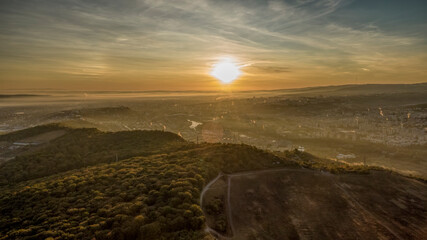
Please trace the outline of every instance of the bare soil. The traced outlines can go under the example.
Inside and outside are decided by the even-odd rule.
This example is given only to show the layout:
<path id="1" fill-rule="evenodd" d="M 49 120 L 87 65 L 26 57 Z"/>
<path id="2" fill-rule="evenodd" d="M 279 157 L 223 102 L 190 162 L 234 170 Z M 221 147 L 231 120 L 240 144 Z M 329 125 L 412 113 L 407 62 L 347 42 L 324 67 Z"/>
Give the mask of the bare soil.
<path id="1" fill-rule="evenodd" d="M 251 173 L 229 175 L 231 181 L 224 181 L 224 177 L 213 185 L 217 187 L 211 191 L 221 189 L 230 188 L 229 207 L 226 203 L 226 212 L 231 215 L 228 219 L 232 222 L 232 232 L 228 231 L 222 238 L 237 239 L 424 239 L 427 234 L 427 183 L 381 171 L 374 171 L 369 174 L 345 174 L 335 175 L 324 172 L 305 169 L 301 170 L 286 169 L 282 171 Z M 208 225 L 212 223 L 207 215 Z M 210 194 L 211 190 L 207 190 L 206 194 Z"/>

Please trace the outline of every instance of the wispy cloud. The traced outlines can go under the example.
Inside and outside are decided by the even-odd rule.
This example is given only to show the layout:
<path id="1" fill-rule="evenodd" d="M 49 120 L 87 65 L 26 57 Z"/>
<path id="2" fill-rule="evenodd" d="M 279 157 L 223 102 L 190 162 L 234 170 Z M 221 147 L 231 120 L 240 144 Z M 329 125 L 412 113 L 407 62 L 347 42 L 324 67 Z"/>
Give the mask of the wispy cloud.
<path id="1" fill-rule="evenodd" d="M 120 77 L 137 81 L 152 81 L 168 79 L 184 78 L 190 83 L 204 74 L 217 58 L 223 55 L 234 55 L 243 65 L 247 65 L 244 70 L 252 77 L 251 82 L 275 79 L 274 86 L 281 84 L 276 80 L 283 77 L 285 85 L 289 76 L 306 82 L 320 73 L 324 79 L 334 75 L 337 82 L 341 74 L 378 74 L 394 76 L 399 70 L 410 69 L 412 75 L 423 79 L 427 75 L 417 67 L 426 63 L 426 45 L 424 35 L 388 31 L 376 23 L 361 20 L 356 23 L 343 21 L 341 11 L 351 11 L 350 7 L 354 2 L 347 0 L 273 0 L 269 1 L 181 0 L 173 1 L 159 0 L 93 1 L 83 0 L 63 1 L 35 0 L 19 1 L 4 0 L 0 4 L 0 70 L 4 81 L 11 81 L 15 78 L 22 78 L 22 74 L 15 73 L 29 69 L 44 76 L 46 72 L 53 72 L 67 81 L 78 76 L 115 79 L 120 82 Z"/>

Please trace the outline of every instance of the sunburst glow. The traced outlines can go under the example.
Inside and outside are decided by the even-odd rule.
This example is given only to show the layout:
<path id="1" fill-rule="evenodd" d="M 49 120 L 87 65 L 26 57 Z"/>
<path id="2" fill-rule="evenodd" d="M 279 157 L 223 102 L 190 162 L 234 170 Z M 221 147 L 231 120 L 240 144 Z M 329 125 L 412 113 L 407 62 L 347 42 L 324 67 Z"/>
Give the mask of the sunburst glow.
<path id="1" fill-rule="evenodd" d="M 236 65 L 234 61 L 232 59 L 228 58 L 227 58 L 215 64 L 210 74 L 221 81 L 222 82 L 226 84 L 230 83 L 236 79 L 241 75 L 240 67 Z"/>

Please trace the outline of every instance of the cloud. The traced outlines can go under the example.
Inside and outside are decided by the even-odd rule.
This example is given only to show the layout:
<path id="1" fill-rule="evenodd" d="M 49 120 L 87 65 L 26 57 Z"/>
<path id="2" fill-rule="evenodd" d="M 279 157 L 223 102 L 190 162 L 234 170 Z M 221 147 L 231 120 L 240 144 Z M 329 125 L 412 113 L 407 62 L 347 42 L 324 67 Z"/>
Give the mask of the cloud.
<path id="1" fill-rule="evenodd" d="M 342 10 L 351 11 L 348 6 L 354 2 L 347 0 L 274 0 L 268 1 L 246 0 L 235 1 L 215 0 L 179 0 L 175 1 L 157 0 L 93 1 L 85 0 L 62 1 L 36 0 L 18 1 L 2 0 L 0 10 L 0 71 L 11 78 L 18 69 L 32 69 L 41 73 L 45 71 L 60 74 L 65 78 L 83 74 L 98 78 L 116 76 L 123 74 L 149 76 L 148 81 L 163 75 L 165 79 L 185 75 L 194 76 L 203 75 L 215 60 L 222 55 L 234 55 L 243 65 L 250 64 L 247 71 L 275 74 L 289 73 L 305 75 L 307 71 L 317 74 L 359 73 L 361 69 L 370 69 L 369 74 L 380 71 L 392 73 L 402 68 L 421 73 L 418 69 L 426 60 L 424 36 L 384 30 L 379 23 L 361 20 L 356 23 L 343 21 Z"/>
<path id="2" fill-rule="evenodd" d="M 255 73 L 259 72 L 264 73 L 287 73 L 291 72 L 290 68 L 289 67 L 279 66 L 273 66 L 253 65 L 249 68 L 251 69 L 250 72 L 255 72 Z"/>

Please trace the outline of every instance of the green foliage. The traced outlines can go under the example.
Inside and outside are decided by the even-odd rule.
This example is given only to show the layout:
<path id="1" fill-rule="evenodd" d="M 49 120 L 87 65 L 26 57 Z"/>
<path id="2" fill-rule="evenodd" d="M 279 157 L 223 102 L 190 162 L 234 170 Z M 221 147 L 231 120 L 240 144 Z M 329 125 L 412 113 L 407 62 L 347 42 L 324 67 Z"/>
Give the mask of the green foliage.
<path id="1" fill-rule="evenodd" d="M 272 163 L 283 160 L 269 153 L 246 145 L 214 144 L 190 144 L 171 133 L 159 132 L 133 132 L 103 133 L 93 129 L 76 129 L 37 152 L 15 160 L 6 168 L 1 169 L 8 177 L 14 177 L 17 181 L 13 184 L 6 185 L 0 188 L 0 239 L 90 239 L 202 239 L 207 234 L 202 231 L 206 219 L 198 203 L 202 187 L 221 171 L 226 172 L 238 171 L 271 167 Z M 121 154 L 132 157 L 118 162 L 105 160 L 116 151 L 122 151 Z M 79 154 L 94 166 L 81 168 Z M 226 226 L 225 220 L 220 225 Z M 12 173 L 7 175 L 6 169 Z"/>
<path id="2" fill-rule="evenodd" d="M 135 156 L 148 156 L 150 155 L 185 149 L 191 146 L 180 137 L 173 133 L 157 131 L 142 131 L 104 132 L 94 129 L 68 129 L 68 133 L 61 137 L 49 143 L 43 148 L 29 154 L 17 157 L 12 161 L 8 161 L 0 167 L 0 185 L 9 184 L 13 184 L 22 181 L 47 176 L 61 172 L 102 163 L 107 163 L 116 161 L 116 154 L 118 159 L 126 159 Z M 60 127 L 57 125 L 46 125 L 5 135 L 4 138 L 14 138 L 18 135 L 32 135 L 51 130 Z"/>
<path id="3" fill-rule="evenodd" d="M 224 203 L 223 199 L 216 197 L 208 203 L 205 207 L 207 214 L 212 215 L 217 215 L 223 213 Z"/>
<path id="4" fill-rule="evenodd" d="M 227 219 L 225 213 L 225 207 L 224 200 L 225 202 L 224 196 L 220 197 L 216 197 L 209 201 L 205 206 L 205 210 L 208 215 L 212 218 L 214 222 L 212 228 L 219 232 L 226 233 L 228 224 L 227 223 Z"/>

